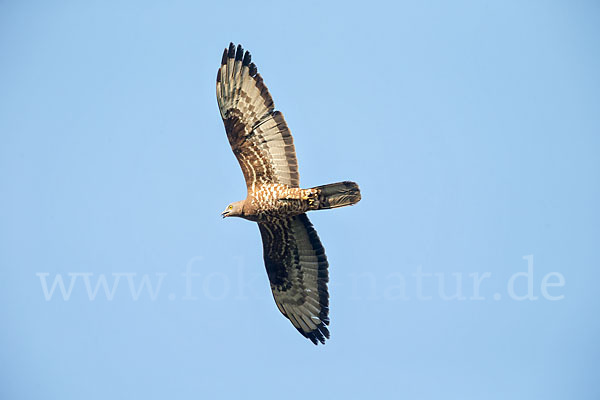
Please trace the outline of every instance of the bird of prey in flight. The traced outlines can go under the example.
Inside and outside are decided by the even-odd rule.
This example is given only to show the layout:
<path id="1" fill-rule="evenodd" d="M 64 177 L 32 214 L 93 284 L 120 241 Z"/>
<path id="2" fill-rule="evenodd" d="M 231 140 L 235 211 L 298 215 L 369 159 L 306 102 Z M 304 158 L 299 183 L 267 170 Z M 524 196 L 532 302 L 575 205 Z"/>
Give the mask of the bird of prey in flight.
<path id="1" fill-rule="evenodd" d="M 308 211 L 334 208 L 356 204 L 361 198 L 359 187 L 355 182 L 346 181 L 305 189 L 300 188 L 298 167 L 293 139 L 281 112 L 275 110 L 272 98 L 248 51 L 244 51 L 241 45 L 231 44 L 225 49 L 217 76 L 216 89 L 218 105 L 230 145 L 241 167 L 247 185 L 247 197 L 243 200 L 232 203 L 222 212 L 223 217 L 240 217 L 257 223 L 262 237 L 264 262 L 275 302 L 280 311 L 302 335 L 317 344 L 329 338 L 329 322 L 328 263 L 323 246 L 307 215 Z"/>

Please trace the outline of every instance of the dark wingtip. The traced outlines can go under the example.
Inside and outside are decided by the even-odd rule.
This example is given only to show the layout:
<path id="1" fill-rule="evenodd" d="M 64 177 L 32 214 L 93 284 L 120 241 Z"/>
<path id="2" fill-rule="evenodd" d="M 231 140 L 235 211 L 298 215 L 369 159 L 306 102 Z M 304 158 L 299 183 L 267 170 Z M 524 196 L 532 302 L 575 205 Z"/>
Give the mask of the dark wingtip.
<path id="1" fill-rule="evenodd" d="M 243 49 L 241 45 L 242 44 L 238 44 L 236 51 L 235 60 L 236 61 L 241 61 L 243 57 Z"/>
<path id="2" fill-rule="evenodd" d="M 317 345 L 319 341 L 321 344 L 325 344 L 325 338 L 323 334 L 321 332 L 318 327 L 317 329 L 307 334 L 307 337 L 316 345 Z"/>
<path id="3" fill-rule="evenodd" d="M 250 76 L 254 77 L 257 73 L 257 68 L 255 64 L 254 63 L 250 63 L 249 68 L 249 72 Z"/>
<path id="4" fill-rule="evenodd" d="M 222 60 L 222 65 L 225 65 L 227 61 L 228 51 L 228 49 L 226 48 L 223 53 Z"/>
<path id="5" fill-rule="evenodd" d="M 248 66 L 250 64 L 251 60 L 251 55 L 249 51 L 246 51 L 243 58 L 243 62 L 242 65 L 244 66 Z"/>
<path id="6" fill-rule="evenodd" d="M 229 46 L 228 53 L 228 57 L 230 58 L 234 58 L 235 56 L 235 46 L 231 41 Z"/>
<path id="7" fill-rule="evenodd" d="M 221 68 L 219 68 L 217 74 L 217 82 L 218 84 L 221 80 Z"/>
<path id="8" fill-rule="evenodd" d="M 306 332 L 301 329 L 297 328 L 298 331 L 305 337 L 310 340 L 313 344 L 317 345 L 320 343 L 324 345 L 326 341 L 326 339 L 330 339 L 330 333 L 328 329 L 325 325 L 327 325 L 329 321 L 325 321 L 319 324 L 315 330 L 308 332 Z"/>

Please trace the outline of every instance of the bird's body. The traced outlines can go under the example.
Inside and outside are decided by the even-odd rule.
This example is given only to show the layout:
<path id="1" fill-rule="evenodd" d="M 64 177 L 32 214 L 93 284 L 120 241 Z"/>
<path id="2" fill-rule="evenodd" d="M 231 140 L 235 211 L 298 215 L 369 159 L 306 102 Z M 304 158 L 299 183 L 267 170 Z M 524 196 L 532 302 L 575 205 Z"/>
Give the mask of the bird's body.
<path id="1" fill-rule="evenodd" d="M 252 221 L 259 222 L 275 217 L 290 217 L 304 213 L 309 210 L 315 199 L 318 191 L 314 189 L 309 189 L 293 188 L 283 184 L 264 184 L 252 191 L 243 202 L 243 207 L 241 217 Z"/>
<path id="2" fill-rule="evenodd" d="M 300 188 L 298 168 L 293 140 L 282 114 L 274 109 L 273 101 L 248 52 L 232 43 L 224 52 L 217 76 L 217 100 L 229 142 L 245 177 L 247 188 L 247 199 L 230 204 L 223 213 L 223 217 L 238 216 L 258 223 L 263 243 L 264 261 L 276 305 L 300 333 L 316 344 L 330 337 L 327 327 L 329 323 L 328 264 L 323 247 L 317 234 L 306 215 L 308 211 L 340 207 L 354 204 L 362 198 L 357 183 L 346 181 L 305 189 Z"/>

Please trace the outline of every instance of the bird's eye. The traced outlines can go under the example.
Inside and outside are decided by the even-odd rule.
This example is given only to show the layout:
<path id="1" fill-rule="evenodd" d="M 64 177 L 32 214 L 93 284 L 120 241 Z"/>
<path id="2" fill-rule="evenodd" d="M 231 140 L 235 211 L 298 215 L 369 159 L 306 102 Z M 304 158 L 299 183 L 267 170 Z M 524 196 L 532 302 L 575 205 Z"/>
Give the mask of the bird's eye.
<path id="1" fill-rule="evenodd" d="M 228 209 L 230 210 L 234 207 L 232 205 L 229 205 Z"/>

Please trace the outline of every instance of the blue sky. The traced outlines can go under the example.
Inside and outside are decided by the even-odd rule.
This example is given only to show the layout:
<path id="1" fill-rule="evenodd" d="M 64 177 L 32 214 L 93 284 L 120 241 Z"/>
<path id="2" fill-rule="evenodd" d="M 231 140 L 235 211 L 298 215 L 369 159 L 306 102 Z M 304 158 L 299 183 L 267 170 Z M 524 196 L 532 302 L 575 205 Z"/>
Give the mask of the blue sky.
<path id="1" fill-rule="evenodd" d="M 597 399 L 600 350 L 599 298 L 600 92 L 599 6 L 594 2 L 344 2 L 288 4 L 272 2 L 15 2 L 0 2 L 0 319 L 0 397 L 8 399 L 203 398 L 299 398 L 314 397 L 438 399 Z M 268 287 L 258 229 L 249 221 L 219 218 L 224 206 L 245 196 L 243 176 L 229 148 L 215 100 L 215 78 L 223 48 L 232 40 L 248 48 L 295 137 L 303 187 L 350 179 L 360 183 L 364 199 L 356 206 L 310 215 L 330 260 L 332 340 L 318 348 L 300 336 L 276 309 Z"/>

